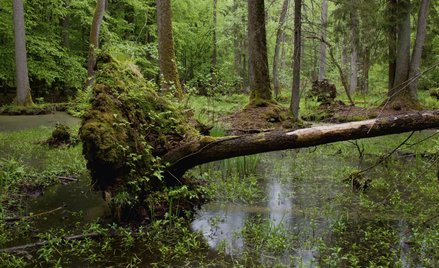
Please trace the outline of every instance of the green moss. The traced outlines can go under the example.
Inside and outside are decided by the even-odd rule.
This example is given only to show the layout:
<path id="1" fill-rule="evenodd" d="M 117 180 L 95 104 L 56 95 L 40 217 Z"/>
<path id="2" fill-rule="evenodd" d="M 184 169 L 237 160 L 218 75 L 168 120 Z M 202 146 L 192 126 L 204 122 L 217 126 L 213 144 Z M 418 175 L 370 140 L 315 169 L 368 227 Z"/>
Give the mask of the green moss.
<path id="1" fill-rule="evenodd" d="M 144 79 L 134 64 L 127 62 L 120 62 L 110 58 L 107 63 L 101 65 L 96 78 L 97 83 L 94 87 L 90 110 L 85 113 L 83 122 L 80 131 L 80 136 L 83 142 L 83 150 L 96 187 L 116 197 L 119 192 L 129 192 L 130 200 L 126 200 L 127 205 L 134 206 L 142 205 L 151 193 L 162 190 L 176 183 L 175 179 L 168 181 L 163 172 L 166 163 L 160 162 L 160 157 L 165 153 L 191 138 L 198 135 L 196 130 L 189 125 L 188 121 L 172 103 L 158 95 L 154 87 Z"/>

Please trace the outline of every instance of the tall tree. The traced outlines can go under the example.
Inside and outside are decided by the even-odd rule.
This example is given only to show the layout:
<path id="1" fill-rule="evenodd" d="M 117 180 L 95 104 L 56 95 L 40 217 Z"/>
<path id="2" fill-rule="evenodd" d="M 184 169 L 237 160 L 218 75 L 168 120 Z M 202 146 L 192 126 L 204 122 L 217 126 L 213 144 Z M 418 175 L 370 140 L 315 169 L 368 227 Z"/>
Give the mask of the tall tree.
<path id="1" fill-rule="evenodd" d="M 263 105 L 272 100 L 272 94 L 270 88 L 266 40 L 265 19 L 265 13 L 264 0 L 248 0 L 248 37 L 249 59 L 249 75 L 251 95 L 250 96 L 250 104 L 257 105 L 255 106 Z"/>
<path id="2" fill-rule="evenodd" d="M 160 66 L 160 70 L 162 78 L 162 90 L 166 92 L 171 90 L 171 88 L 175 89 L 174 94 L 177 98 L 181 98 L 183 95 L 183 93 L 180 82 L 177 68 L 172 29 L 172 16 L 171 5 L 170 0 L 156 0 L 158 37 L 158 47 Z"/>
<path id="3" fill-rule="evenodd" d="M 389 74 L 389 80 L 393 78 L 393 82 L 392 86 L 389 90 L 388 94 L 390 106 L 395 109 L 410 108 L 419 108 L 420 106 L 417 98 L 416 75 L 418 74 L 421 61 L 422 49 L 425 41 L 427 22 L 427 17 L 430 1 L 428 0 L 422 0 L 419 10 L 419 14 L 417 24 L 416 40 L 415 41 L 412 58 L 410 54 L 411 40 L 410 11 L 412 6 L 409 0 L 399 0 L 396 5 L 398 16 L 401 18 L 398 27 L 397 48 L 395 70 L 394 75 Z"/>
<path id="4" fill-rule="evenodd" d="M 16 95 L 16 104 L 25 106 L 33 104 L 32 100 L 28 74 L 27 58 L 26 43 L 25 30 L 24 11 L 23 0 L 13 0 L 13 21 L 14 29 L 15 47 L 16 81 L 17 94 Z"/>
<path id="5" fill-rule="evenodd" d="M 411 62 L 409 70 L 409 79 L 411 80 L 409 86 L 409 90 L 410 94 L 413 98 L 417 98 L 417 77 L 419 74 L 422 56 L 423 46 L 424 46 L 427 30 L 427 20 L 430 3 L 430 0 L 422 0 L 419 11 L 417 27 L 416 38 L 415 43 L 412 54 Z"/>
<path id="6" fill-rule="evenodd" d="M 95 71 L 97 56 L 96 52 L 99 47 L 99 39 L 100 31 L 105 11 L 106 0 L 96 0 L 96 6 L 94 15 L 91 27 L 90 36 L 90 43 L 88 55 L 87 72 L 88 80 L 87 78 L 86 86 L 90 86 L 94 83 L 95 75 Z"/>
<path id="7" fill-rule="evenodd" d="M 358 64 L 357 66 L 358 58 L 358 45 L 359 41 L 358 30 L 359 29 L 358 24 L 358 17 L 357 10 L 353 8 L 350 15 L 351 17 L 351 38 L 350 43 L 351 41 L 351 45 L 350 62 L 351 60 L 350 69 L 351 67 L 350 76 L 350 92 L 351 94 L 355 93 L 356 90 L 358 85 Z"/>
<path id="8" fill-rule="evenodd" d="M 211 69 L 212 75 L 212 80 L 215 81 L 216 79 L 217 58 L 217 0 L 213 0 L 213 41 L 212 46 L 213 44 L 212 63 L 212 71 Z"/>
<path id="9" fill-rule="evenodd" d="M 302 15 L 301 11 L 302 7 L 302 0 L 295 0 L 294 15 L 294 46 L 293 73 L 292 90 L 292 94 L 290 108 L 291 114 L 292 112 L 294 122 L 298 122 L 299 118 L 299 113 L 300 91 L 300 82 L 301 60 L 301 48 L 302 40 L 301 33 L 302 21 L 301 23 Z"/>
<path id="10" fill-rule="evenodd" d="M 279 96 L 280 90 L 279 72 L 280 66 L 280 54 L 281 44 L 283 43 L 285 36 L 284 27 L 287 16 L 288 10 L 288 8 L 290 0 L 284 0 L 281 11 L 281 13 L 279 18 L 279 22 L 276 35 L 276 39 L 274 52 L 273 69 L 273 75 L 274 93 L 276 98 Z"/>
<path id="11" fill-rule="evenodd" d="M 321 24 L 321 35 L 319 59 L 319 73 L 318 80 L 321 81 L 325 79 L 326 71 L 326 62 L 327 64 L 326 55 L 326 40 L 328 21 L 328 0 L 323 0 L 322 3 Z"/>

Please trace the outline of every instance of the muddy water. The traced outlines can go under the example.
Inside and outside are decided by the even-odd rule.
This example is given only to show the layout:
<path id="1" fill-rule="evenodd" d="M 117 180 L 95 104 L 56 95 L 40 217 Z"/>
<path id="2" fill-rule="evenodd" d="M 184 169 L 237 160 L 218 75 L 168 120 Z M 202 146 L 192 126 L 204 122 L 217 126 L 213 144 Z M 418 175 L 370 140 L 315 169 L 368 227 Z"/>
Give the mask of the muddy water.
<path id="1" fill-rule="evenodd" d="M 54 127 L 58 123 L 69 125 L 79 124 L 80 119 L 71 116 L 64 112 L 53 112 L 55 113 L 44 115 L 32 115 L 10 116 L 0 116 L 0 131 L 14 131 L 33 128 L 46 127 Z"/>

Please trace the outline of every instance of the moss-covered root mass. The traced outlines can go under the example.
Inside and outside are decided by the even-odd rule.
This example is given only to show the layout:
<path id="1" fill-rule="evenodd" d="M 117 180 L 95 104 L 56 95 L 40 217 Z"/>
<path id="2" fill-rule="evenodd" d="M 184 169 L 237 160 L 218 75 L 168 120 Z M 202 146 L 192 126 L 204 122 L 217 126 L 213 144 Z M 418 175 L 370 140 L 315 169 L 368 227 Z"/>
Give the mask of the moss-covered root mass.
<path id="1" fill-rule="evenodd" d="M 197 131 L 190 126 L 187 120 L 170 102 L 156 94 L 153 86 L 144 79 L 134 64 L 127 62 L 120 62 L 108 57 L 98 72 L 90 110 L 85 114 L 80 131 L 80 136 L 83 142 L 83 151 L 93 178 L 94 184 L 96 188 L 105 192 L 107 197 L 111 196 L 111 203 L 119 208 L 136 207 L 143 207 L 150 211 L 154 209 L 147 207 L 152 204 L 150 197 L 155 196 L 166 197 L 166 194 L 156 194 L 159 192 L 163 193 L 186 184 L 179 178 L 163 175 L 166 163 L 162 163 L 160 157 L 171 149 L 197 136 Z"/>

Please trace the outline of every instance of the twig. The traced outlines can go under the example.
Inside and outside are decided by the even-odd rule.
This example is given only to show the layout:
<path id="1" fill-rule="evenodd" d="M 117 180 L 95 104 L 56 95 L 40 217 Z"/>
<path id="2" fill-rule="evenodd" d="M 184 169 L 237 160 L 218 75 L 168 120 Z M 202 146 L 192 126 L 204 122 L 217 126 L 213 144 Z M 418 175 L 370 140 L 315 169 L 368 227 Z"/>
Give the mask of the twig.
<path id="1" fill-rule="evenodd" d="M 45 215 L 50 214 L 57 211 L 62 209 L 65 206 L 61 206 L 61 207 L 56 208 L 52 210 L 43 212 L 41 213 L 29 215 L 28 216 L 18 217 L 7 218 L 6 217 L 5 222 L 12 222 L 16 221 L 25 220 L 32 218 L 41 216 Z"/>
<path id="2" fill-rule="evenodd" d="M 382 163 L 386 160 L 392 155 L 401 147 L 413 136 L 415 132 L 413 130 L 408 137 L 400 144 L 395 148 L 387 155 L 378 160 L 376 163 L 360 171 L 353 173 L 356 175 L 358 175 L 370 170 L 375 167 Z"/>
<path id="3" fill-rule="evenodd" d="M 51 241 L 40 241 L 38 242 L 24 245 L 12 247 L 8 248 L 0 249 L 0 253 L 14 253 L 21 252 L 29 250 L 47 245 L 51 243 Z M 77 235 L 66 237 L 61 238 L 63 242 L 74 241 L 83 240 L 87 238 L 91 238 L 95 239 L 100 237 L 103 235 L 95 232 L 94 233 Z"/>
<path id="4" fill-rule="evenodd" d="M 60 180 L 64 180 L 74 182 L 78 181 L 78 179 L 71 177 L 61 176 L 56 177 Z"/>

